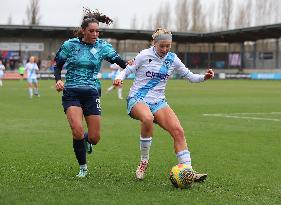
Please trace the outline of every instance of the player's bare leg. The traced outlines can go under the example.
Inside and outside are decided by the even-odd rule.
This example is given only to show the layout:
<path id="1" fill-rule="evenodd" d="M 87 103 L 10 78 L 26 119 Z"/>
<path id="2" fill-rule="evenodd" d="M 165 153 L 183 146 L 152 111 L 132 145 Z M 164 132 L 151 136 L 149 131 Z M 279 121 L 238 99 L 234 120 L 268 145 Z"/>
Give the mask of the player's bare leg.
<path id="1" fill-rule="evenodd" d="M 136 178 L 141 180 L 144 179 L 146 170 L 147 170 L 149 161 L 149 152 L 152 141 L 153 129 L 153 122 L 154 118 L 148 106 L 143 103 L 139 102 L 133 108 L 131 112 L 131 115 L 135 118 L 141 121 L 141 130 L 140 143 L 141 159 L 136 171 Z"/>
<path id="2" fill-rule="evenodd" d="M 84 143 L 84 139 L 83 135 L 84 133 L 82 121 L 83 117 L 82 107 L 72 106 L 71 106 L 67 109 L 66 113 L 69 124 L 71 128 L 73 139 L 73 147 L 76 158 L 79 164 L 80 169 L 78 174 L 76 176 L 80 178 L 86 176 L 88 171 L 87 169 L 86 156 L 86 151 Z"/>
<path id="3" fill-rule="evenodd" d="M 190 169 L 194 171 L 194 179 L 195 182 L 200 182 L 204 181 L 207 177 L 207 174 L 202 174 L 195 172 L 192 167 L 191 162 L 190 152 L 189 152 L 186 141 L 184 131 L 181 125 L 179 120 L 173 110 L 168 106 L 159 110 L 154 114 L 155 120 L 162 128 L 169 132 L 172 137 L 174 141 L 174 149 L 178 159 L 179 164 L 184 164 L 189 165 Z"/>

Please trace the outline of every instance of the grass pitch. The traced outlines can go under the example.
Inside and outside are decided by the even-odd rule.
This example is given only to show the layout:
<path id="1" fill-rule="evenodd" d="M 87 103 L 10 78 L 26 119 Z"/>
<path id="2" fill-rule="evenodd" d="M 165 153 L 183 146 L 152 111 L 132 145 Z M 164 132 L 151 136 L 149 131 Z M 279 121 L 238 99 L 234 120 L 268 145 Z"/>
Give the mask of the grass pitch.
<path id="1" fill-rule="evenodd" d="M 156 126 L 151 151 L 151 158 L 147 176 L 143 182 L 135 180 L 134 173 L 139 161 L 139 122 L 131 119 L 127 116 L 125 100 L 118 100 L 116 91 L 102 96 L 102 138 L 99 144 L 94 147 L 94 154 L 88 156 L 89 174 L 86 179 L 77 179 L 78 166 L 72 150 L 72 142 L 70 130 L 61 106 L 61 96 L 52 88 L 54 81 L 40 80 L 40 98 L 29 99 L 25 81 L 4 81 L 4 86 L 0 88 L 0 204 L 137 204 L 281 204 L 280 168 L 281 160 L 281 81 L 256 81 L 238 80 L 218 81 L 214 80 L 199 84 L 188 84 L 182 80 L 169 80 L 166 95 L 169 105 L 174 109 L 182 123 L 191 152 L 193 166 L 196 170 L 209 173 L 207 181 L 201 184 L 195 184 L 190 190 L 180 190 L 173 187 L 168 178 L 170 168 L 178 163 L 173 150 L 172 139 L 167 133 Z M 127 93 L 132 81 L 124 81 L 124 97 Z M 110 85 L 111 81 L 103 81 L 103 92 Z"/>

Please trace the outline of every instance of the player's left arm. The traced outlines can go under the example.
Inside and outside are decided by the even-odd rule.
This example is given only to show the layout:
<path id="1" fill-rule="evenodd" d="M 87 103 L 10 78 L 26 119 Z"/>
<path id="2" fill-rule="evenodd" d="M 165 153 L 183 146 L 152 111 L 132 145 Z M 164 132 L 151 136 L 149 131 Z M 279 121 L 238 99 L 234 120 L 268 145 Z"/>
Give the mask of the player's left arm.
<path id="1" fill-rule="evenodd" d="M 118 65 L 122 68 L 125 69 L 128 63 L 124 60 L 116 53 L 117 54 L 114 58 L 110 59 L 105 59 L 112 64 L 116 63 Z"/>
<path id="2" fill-rule="evenodd" d="M 204 80 L 208 80 L 213 78 L 214 76 L 214 72 L 210 67 L 205 74 L 204 79 Z"/>
<path id="3" fill-rule="evenodd" d="M 174 62 L 175 69 L 178 74 L 189 81 L 193 83 L 197 83 L 202 82 L 209 79 L 213 78 L 214 74 L 214 71 L 212 69 L 208 69 L 206 73 L 204 75 L 200 74 L 195 74 L 188 69 L 181 61 L 176 55 Z"/>
<path id="4" fill-rule="evenodd" d="M 119 54 L 117 52 L 112 46 L 111 44 L 107 43 L 106 43 L 102 49 L 103 49 L 104 53 L 104 59 L 110 63 L 112 64 L 116 63 L 118 65 L 123 69 L 125 69 L 129 62 L 127 62 L 121 58 Z"/>

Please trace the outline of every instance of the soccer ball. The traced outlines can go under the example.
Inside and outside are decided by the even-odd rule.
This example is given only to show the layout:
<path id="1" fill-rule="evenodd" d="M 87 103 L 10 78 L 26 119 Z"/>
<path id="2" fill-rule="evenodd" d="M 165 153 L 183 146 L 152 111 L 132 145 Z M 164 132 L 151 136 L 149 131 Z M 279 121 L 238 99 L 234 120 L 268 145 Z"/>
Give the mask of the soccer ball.
<path id="1" fill-rule="evenodd" d="M 170 179 L 172 183 L 176 188 L 180 188 L 183 189 L 191 187 L 191 186 L 193 182 L 194 173 L 190 167 L 188 165 L 184 164 L 179 164 L 173 167 L 172 168 L 170 172 Z"/>

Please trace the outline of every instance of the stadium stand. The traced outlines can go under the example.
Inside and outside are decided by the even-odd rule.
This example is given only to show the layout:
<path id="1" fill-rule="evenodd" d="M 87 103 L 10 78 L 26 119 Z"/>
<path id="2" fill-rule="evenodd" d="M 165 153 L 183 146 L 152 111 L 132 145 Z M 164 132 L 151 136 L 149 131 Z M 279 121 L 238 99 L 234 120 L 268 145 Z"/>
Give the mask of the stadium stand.
<path id="1" fill-rule="evenodd" d="M 173 32 L 173 45 L 172 50 L 177 53 L 183 62 L 191 69 L 204 69 L 209 66 L 216 68 L 219 73 L 224 73 L 228 74 L 261 72 L 276 73 L 280 73 L 281 65 L 280 43 L 279 39 L 281 36 L 281 24 L 260 26 L 216 32 L 206 33 L 193 33 Z M 0 25 L 0 59 L 3 59 L 6 64 L 7 70 L 16 70 L 19 62 L 24 62 L 31 55 L 35 55 L 39 57 L 41 64 L 41 69 L 48 73 L 52 65 L 52 60 L 56 51 L 63 41 L 69 38 L 73 37 L 73 32 L 76 28 L 72 27 L 38 26 L 18 25 Z M 152 31 L 146 30 L 112 29 L 105 28 L 101 28 L 101 38 L 105 38 L 109 40 L 119 53 L 123 53 L 125 58 L 130 58 L 136 55 L 137 52 L 149 46 L 151 38 Z M 104 63 L 103 67 L 108 68 L 109 64 Z"/>

